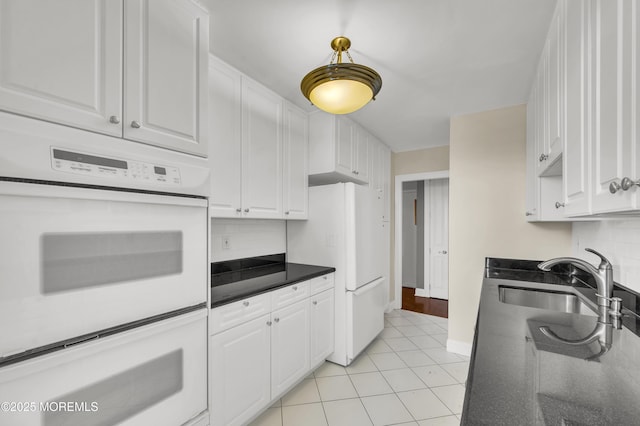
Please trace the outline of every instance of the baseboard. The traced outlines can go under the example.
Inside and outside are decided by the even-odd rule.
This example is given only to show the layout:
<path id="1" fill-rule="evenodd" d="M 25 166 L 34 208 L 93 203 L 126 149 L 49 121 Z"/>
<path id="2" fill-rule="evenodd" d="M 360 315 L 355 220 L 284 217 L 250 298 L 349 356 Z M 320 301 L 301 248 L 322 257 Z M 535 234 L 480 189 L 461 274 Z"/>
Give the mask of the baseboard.
<path id="1" fill-rule="evenodd" d="M 447 351 L 466 356 L 470 356 L 472 351 L 472 344 L 464 342 L 447 339 L 446 347 Z"/>
<path id="2" fill-rule="evenodd" d="M 426 289 L 422 288 L 416 288 L 415 291 L 415 296 L 422 297 L 429 297 L 427 292 Z"/>
<path id="3" fill-rule="evenodd" d="M 396 304 L 395 301 L 390 301 L 392 302 L 387 303 L 387 305 L 384 311 L 385 313 L 389 313 L 393 310 L 395 309 L 399 309 L 400 308 L 396 308 Z"/>

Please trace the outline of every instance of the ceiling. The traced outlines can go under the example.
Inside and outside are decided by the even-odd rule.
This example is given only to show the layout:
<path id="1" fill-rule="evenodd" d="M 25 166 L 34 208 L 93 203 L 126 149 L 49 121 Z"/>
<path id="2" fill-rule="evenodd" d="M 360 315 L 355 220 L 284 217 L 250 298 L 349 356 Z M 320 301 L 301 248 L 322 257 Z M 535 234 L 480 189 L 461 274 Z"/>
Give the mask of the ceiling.
<path id="1" fill-rule="evenodd" d="M 349 116 L 398 152 L 445 145 L 449 144 L 449 119 L 453 116 L 525 103 L 552 16 L 556 0 L 207 0 L 199 0 L 210 10 L 210 49 L 213 54 L 308 111 L 316 109 L 300 93 L 300 81 L 307 72 L 330 61 L 332 51 L 329 45 L 334 36 L 344 35 L 352 40 L 350 52 L 354 62 L 374 68 L 382 77 L 383 87 L 374 101 Z"/>

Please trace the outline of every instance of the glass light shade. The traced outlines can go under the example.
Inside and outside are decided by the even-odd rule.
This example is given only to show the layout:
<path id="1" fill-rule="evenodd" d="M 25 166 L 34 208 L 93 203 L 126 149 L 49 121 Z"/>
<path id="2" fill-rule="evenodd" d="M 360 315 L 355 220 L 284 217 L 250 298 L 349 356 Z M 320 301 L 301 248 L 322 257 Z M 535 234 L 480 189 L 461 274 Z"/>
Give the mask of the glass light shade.
<path id="1" fill-rule="evenodd" d="M 304 96 L 320 109 L 333 114 L 347 114 L 361 108 L 376 96 L 380 90 L 382 83 L 381 78 L 377 72 L 370 68 L 359 64 L 351 63 L 335 63 L 317 68 L 306 75 L 301 81 L 301 90 Z"/>
<path id="2" fill-rule="evenodd" d="M 373 96 L 373 92 L 369 86 L 359 81 L 349 80 L 330 80 L 315 87 L 309 94 L 309 99 L 314 105 L 320 109 L 333 114 L 347 114 L 355 111 L 361 108 L 369 102 Z"/>

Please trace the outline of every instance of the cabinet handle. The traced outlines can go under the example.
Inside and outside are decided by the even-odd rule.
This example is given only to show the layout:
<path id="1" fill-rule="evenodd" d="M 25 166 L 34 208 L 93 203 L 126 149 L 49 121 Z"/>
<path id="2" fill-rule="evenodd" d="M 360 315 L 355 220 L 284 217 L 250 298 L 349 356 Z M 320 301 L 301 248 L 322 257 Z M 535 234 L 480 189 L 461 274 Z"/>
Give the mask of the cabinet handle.
<path id="1" fill-rule="evenodd" d="M 621 182 L 621 186 L 622 190 L 626 191 L 633 187 L 634 185 L 640 186 L 640 180 L 636 181 L 634 181 L 628 177 L 624 177 Z"/>
<path id="2" fill-rule="evenodd" d="M 318 302 L 316 301 L 311 302 L 314 304 L 312 305 L 317 305 Z"/>
<path id="3" fill-rule="evenodd" d="M 527 211 L 525 214 L 525 216 L 531 216 L 534 214 L 531 212 Z"/>
<path id="4" fill-rule="evenodd" d="M 286 212 L 283 214 L 288 215 L 290 214 L 290 211 L 284 211 Z"/>
<path id="5" fill-rule="evenodd" d="M 132 121 L 130 125 L 131 125 L 132 128 L 139 128 L 141 127 L 140 123 L 136 121 Z"/>
<path id="6" fill-rule="evenodd" d="M 114 115 L 109 118 L 109 122 L 113 124 L 119 124 L 120 122 L 120 120 L 118 116 L 117 116 Z"/>
<path id="7" fill-rule="evenodd" d="M 561 207 L 565 207 L 565 203 L 557 202 L 555 202 L 555 208 L 558 209 Z"/>
<path id="8" fill-rule="evenodd" d="M 359 171 L 355 171 L 355 174 L 358 175 L 359 175 Z"/>
<path id="9" fill-rule="evenodd" d="M 327 276 L 323 276 L 323 279 L 326 280 L 329 278 Z"/>
<path id="10" fill-rule="evenodd" d="M 246 213 L 247 213 L 251 210 L 249 208 L 245 208 L 244 211 Z"/>
<path id="11" fill-rule="evenodd" d="M 294 286 L 292 287 L 293 291 L 297 291 L 298 287 L 296 286 Z"/>
<path id="12" fill-rule="evenodd" d="M 541 154 L 539 158 L 539 162 L 542 162 L 547 160 L 548 159 L 548 155 L 544 154 Z"/>
<path id="13" fill-rule="evenodd" d="M 240 208 L 236 208 L 236 212 L 239 213 L 243 212 L 242 211 L 242 209 Z"/>
<path id="14" fill-rule="evenodd" d="M 441 250 L 443 251 L 440 251 L 437 253 L 441 254 L 445 254 L 449 253 L 445 250 Z"/>
<path id="15" fill-rule="evenodd" d="M 281 320 L 279 318 L 275 318 L 274 321 L 275 322 L 277 323 Z"/>
<path id="16" fill-rule="evenodd" d="M 614 181 L 612 182 L 611 182 L 609 186 L 609 190 L 611 194 L 615 194 L 617 192 L 621 189 L 621 186 L 618 182 Z"/>
<path id="17" fill-rule="evenodd" d="M 353 175 L 354 174 L 357 174 L 356 170 L 352 170 Z"/>
<path id="18" fill-rule="evenodd" d="M 250 302 L 248 301 L 244 301 L 243 304 L 245 307 L 249 306 Z"/>
<path id="19" fill-rule="evenodd" d="M 272 322 L 271 321 L 267 321 L 266 324 L 267 326 L 271 326 L 272 324 Z"/>

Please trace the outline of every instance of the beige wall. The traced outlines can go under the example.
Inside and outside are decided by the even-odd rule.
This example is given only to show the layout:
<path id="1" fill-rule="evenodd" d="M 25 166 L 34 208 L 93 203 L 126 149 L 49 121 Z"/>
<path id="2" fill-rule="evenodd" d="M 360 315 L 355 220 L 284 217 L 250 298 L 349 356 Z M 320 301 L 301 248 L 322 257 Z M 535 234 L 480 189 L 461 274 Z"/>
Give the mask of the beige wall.
<path id="1" fill-rule="evenodd" d="M 552 223 L 536 224 L 525 222 L 525 178 L 526 106 L 520 105 L 511 107 L 451 118 L 450 134 L 450 195 L 449 222 L 450 226 L 449 255 L 450 298 L 449 303 L 449 340 L 452 345 L 472 345 L 473 336 L 483 273 L 485 257 L 542 259 L 571 254 L 571 225 L 567 223 Z"/>
<path id="2" fill-rule="evenodd" d="M 390 285 L 390 290 L 389 301 L 395 300 L 395 284 L 394 280 L 395 274 L 395 189 L 395 176 L 407 174 L 422 173 L 449 170 L 449 146 L 442 146 L 433 148 L 397 153 L 392 153 L 391 164 L 390 200 L 391 206 L 391 215 L 390 219 L 391 229 L 391 241 L 390 250 L 391 254 Z"/>

